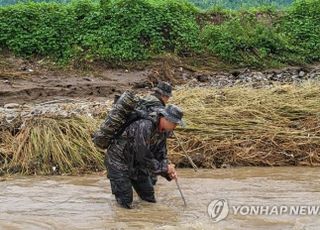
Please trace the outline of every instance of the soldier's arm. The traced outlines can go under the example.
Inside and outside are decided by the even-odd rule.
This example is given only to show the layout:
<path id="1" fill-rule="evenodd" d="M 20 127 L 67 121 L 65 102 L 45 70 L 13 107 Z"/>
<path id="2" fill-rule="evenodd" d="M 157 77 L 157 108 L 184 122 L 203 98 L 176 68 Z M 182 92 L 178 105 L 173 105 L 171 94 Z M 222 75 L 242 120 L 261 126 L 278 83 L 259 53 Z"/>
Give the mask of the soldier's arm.
<path id="1" fill-rule="evenodd" d="M 167 145 L 166 141 L 167 137 L 166 139 L 165 135 L 159 144 L 156 153 L 156 157 L 159 162 L 162 162 L 162 165 L 167 165 L 166 167 L 168 168 L 168 164 L 170 163 L 167 156 Z M 169 177 L 168 170 L 160 173 L 161 176 L 166 178 L 169 181 L 173 180 Z"/>

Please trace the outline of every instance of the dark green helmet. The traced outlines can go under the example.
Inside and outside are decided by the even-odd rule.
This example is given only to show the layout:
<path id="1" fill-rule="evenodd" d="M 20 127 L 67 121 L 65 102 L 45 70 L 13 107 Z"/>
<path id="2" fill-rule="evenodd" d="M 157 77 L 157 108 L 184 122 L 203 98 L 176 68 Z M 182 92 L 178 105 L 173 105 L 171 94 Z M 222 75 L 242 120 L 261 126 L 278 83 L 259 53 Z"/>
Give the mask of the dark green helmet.
<path id="1" fill-rule="evenodd" d="M 171 83 L 160 81 L 154 89 L 155 91 L 156 92 L 162 95 L 170 97 L 172 96 L 172 86 L 169 84 Z"/>

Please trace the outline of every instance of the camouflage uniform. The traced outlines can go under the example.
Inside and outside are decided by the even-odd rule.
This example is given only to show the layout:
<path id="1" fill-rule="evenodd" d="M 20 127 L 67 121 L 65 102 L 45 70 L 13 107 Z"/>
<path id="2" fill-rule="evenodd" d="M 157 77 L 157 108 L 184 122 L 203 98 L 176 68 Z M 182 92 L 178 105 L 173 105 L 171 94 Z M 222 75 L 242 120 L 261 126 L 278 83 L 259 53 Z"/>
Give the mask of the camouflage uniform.
<path id="1" fill-rule="evenodd" d="M 149 112 L 153 112 L 163 108 L 165 107 L 165 103 L 162 99 L 162 97 L 172 97 L 172 87 L 168 82 L 164 82 L 160 81 L 157 86 L 153 89 L 154 91 L 154 93 L 143 98 L 142 98 L 137 107 L 142 110 Z"/>
<path id="2" fill-rule="evenodd" d="M 161 109 L 165 108 L 165 104 L 158 93 L 154 93 L 146 96 L 142 98 L 137 107 L 139 109 L 147 112 L 147 113 L 159 111 L 159 109 Z M 156 185 L 157 181 L 157 175 L 151 174 L 151 180 L 153 185 Z"/>
<path id="3" fill-rule="evenodd" d="M 156 113 L 151 113 L 148 119 L 142 119 L 134 122 L 127 127 L 120 138 L 116 139 L 109 147 L 106 155 L 105 162 L 108 172 L 108 177 L 110 180 L 112 192 L 120 204 L 125 207 L 130 208 L 133 198 L 133 194 L 132 185 L 135 190 L 141 199 L 151 202 L 156 202 L 154 195 L 154 189 L 150 175 L 152 174 L 165 176 L 169 181 L 170 179 L 167 173 L 168 165 L 166 143 L 166 133 L 160 133 L 157 128 L 159 121 L 159 115 Z"/>
<path id="4" fill-rule="evenodd" d="M 142 98 L 139 103 L 137 107 L 138 109 L 143 110 L 149 113 L 151 112 L 155 112 L 162 108 L 165 108 L 165 104 L 157 94 L 151 94 Z"/>

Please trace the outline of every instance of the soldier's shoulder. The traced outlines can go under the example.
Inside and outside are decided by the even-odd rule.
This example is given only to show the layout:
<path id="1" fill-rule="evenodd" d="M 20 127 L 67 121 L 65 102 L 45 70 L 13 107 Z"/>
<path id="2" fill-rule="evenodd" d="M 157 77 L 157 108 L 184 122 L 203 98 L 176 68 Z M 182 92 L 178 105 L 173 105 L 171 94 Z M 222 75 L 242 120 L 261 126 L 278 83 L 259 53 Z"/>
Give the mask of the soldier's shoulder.
<path id="1" fill-rule="evenodd" d="M 137 121 L 137 124 L 140 126 L 151 127 L 155 125 L 155 120 L 154 120 L 150 118 L 143 118 L 145 119 L 141 119 Z"/>
<path id="2" fill-rule="evenodd" d="M 143 96 L 143 100 L 148 101 L 156 101 L 154 102 L 160 101 L 159 98 L 155 97 L 157 96 L 151 94 L 147 95 L 144 97 Z"/>
<path id="3" fill-rule="evenodd" d="M 163 105 L 162 101 L 157 97 L 154 95 L 148 95 L 146 96 L 142 99 L 143 103 L 147 104 L 148 105 L 159 105 L 159 106 Z"/>
<path id="4" fill-rule="evenodd" d="M 148 114 L 150 115 L 146 118 L 141 119 L 135 122 L 135 125 L 138 129 L 143 130 L 150 130 L 152 132 L 157 127 L 158 121 L 158 117 L 156 113 L 154 112 L 150 114 Z"/>

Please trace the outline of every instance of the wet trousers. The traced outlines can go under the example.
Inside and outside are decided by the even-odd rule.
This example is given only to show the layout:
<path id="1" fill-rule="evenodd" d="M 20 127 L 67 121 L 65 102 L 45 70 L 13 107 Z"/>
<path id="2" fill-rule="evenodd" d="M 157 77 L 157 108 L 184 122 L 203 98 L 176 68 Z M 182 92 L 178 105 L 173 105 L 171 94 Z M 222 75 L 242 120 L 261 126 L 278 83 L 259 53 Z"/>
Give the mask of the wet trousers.
<path id="1" fill-rule="evenodd" d="M 154 191 L 153 181 L 150 175 L 138 174 L 133 180 L 130 176 L 128 170 L 122 170 L 117 168 L 112 165 L 106 160 L 105 162 L 108 174 L 108 178 L 110 181 L 112 193 L 114 194 L 117 201 L 122 207 L 127 208 L 132 208 L 133 196 L 133 188 L 140 198 L 145 201 L 155 203 L 156 201 Z"/>

